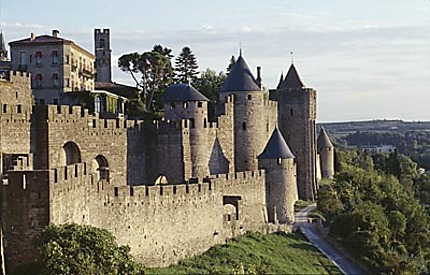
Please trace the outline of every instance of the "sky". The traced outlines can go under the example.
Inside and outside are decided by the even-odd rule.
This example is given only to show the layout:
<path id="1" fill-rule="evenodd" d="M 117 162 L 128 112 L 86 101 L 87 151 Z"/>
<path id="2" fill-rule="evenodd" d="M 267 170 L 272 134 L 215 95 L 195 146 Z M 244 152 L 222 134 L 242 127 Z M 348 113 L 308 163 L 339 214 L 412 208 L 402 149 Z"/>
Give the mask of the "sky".
<path id="1" fill-rule="evenodd" d="M 117 68 L 117 59 L 125 53 L 149 51 L 156 43 L 171 48 L 176 57 L 184 46 L 189 46 L 197 57 L 200 71 L 210 68 L 219 71 L 225 70 L 232 55 L 238 56 L 240 46 L 248 64 L 255 74 L 256 65 L 262 67 L 263 85 L 267 88 L 275 88 L 281 73 L 286 73 L 293 59 L 305 85 L 317 89 L 317 120 L 321 122 L 377 119 L 430 120 L 430 0 L 298 0 L 229 0 L 207 1 L 185 0 L 179 1 L 167 0 L 151 1 L 133 0 L 86 0 L 63 1 L 53 0 L 0 0 L 0 26 L 7 42 L 29 37 L 31 32 L 37 35 L 51 33 L 52 29 L 60 29 L 60 36 L 73 41 L 93 53 L 93 28 L 111 28 L 111 37 L 113 81 L 133 85 L 131 77 Z"/>

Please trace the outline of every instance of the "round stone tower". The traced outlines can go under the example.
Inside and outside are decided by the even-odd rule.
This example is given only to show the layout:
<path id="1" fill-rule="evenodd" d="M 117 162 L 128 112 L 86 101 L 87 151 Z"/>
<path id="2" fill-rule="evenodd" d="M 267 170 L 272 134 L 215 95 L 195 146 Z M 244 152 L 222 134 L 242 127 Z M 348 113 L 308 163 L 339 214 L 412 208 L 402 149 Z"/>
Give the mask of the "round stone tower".
<path id="1" fill-rule="evenodd" d="M 242 55 L 241 54 L 232 68 L 226 81 L 222 87 L 219 94 L 219 101 L 222 105 L 230 94 L 234 96 L 234 153 L 235 171 L 243 171 L 256 170 L 258 167 L 257 156 L 262 150 L 267 140 L 270 135 L 270 131 L 276 122 L 276 103 L 270 103 L 266 92 L 262 91 Z"/>
<path id="2" fill-rule="evenodd" d="M 209 100 L 192 86 L 188 84 L 176 84 L 170 86 L 164 96 L 164 106 L 165 118 L 172 121 L 187 120 L 187 126 L 189 129 L 189 141 L 182 141 L 186 144 L 189 144 L 190 148 L 191 172 L 191 177 L 197 177 L 201 178 L 209 175 L 209 159 L 208 130 L 209 126 L 207 109 L 207 105 Z"/>
<path id="3" fill-rule="evenodd" d="M 277 219 L 281 223 L 289 223 L 294 221 L 294 204 L 298 199 L 298 193 L 296 175 L 296 169 L 295 158 L 278 128 L 276 127 L 272 135 L 263 152 L 258 156 L 259 168 L 265 170 L 266 180 L 266 203 L 269 221 L 274 223 Z"/>
<path id="4" fill-rule="evenodd" d="M 317 140 L 317 147 L 318 153 L 320 157 L 320 169 L 322 178 L 332 179 L 334 175 L 334 147 L 329 138 L 326 132 L 326 130 L 322 127 Z"/>

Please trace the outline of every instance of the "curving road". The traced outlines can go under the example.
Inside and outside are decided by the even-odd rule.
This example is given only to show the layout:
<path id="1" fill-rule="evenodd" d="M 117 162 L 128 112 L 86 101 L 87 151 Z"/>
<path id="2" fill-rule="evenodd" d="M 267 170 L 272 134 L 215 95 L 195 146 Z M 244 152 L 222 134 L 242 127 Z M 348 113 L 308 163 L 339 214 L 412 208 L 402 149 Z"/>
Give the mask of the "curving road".
<path id="1" fill-rule="evenodd" d="M 299 229 L 312 244 L 319 250 L 336 265 L 343 274 L 366 274 L 366 272 L 357 266 L 353 263 L 337 249 L 325 240 L 323 236 L 316 229 L 314 224 L 308 222 L 308 216 L 310 212 L 316 208 L 316 204 L 313 204 L 302 209 L 295 214 L 295 227 Z"/>

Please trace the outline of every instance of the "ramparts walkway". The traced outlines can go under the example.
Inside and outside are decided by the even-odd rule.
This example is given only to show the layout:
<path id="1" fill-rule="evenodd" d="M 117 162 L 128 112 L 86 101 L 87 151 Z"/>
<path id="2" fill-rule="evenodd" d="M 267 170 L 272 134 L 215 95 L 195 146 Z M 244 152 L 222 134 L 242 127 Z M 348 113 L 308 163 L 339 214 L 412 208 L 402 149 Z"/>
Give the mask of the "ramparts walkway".
<path id="1" fill-rule="evenodd" d="M 336 265 L 343 274 L 365 274 L 367 273 L 353 263 L 340 251 L 328 242 L 316 228 L 316 225 L 308 222 L 308 216 L 310 212 L 316 208 L 316 204 L 312 204 L 296 213 L 295 218 L 295 227 L 297 227 L 311 243 Z"/>

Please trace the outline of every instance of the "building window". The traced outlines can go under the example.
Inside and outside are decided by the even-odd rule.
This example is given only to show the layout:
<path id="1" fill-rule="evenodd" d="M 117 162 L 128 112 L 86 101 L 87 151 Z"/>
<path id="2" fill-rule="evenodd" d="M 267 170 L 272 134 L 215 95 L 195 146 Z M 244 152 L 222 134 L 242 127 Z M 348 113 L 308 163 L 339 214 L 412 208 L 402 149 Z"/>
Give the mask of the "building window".
<path id="1" fill-rule="evenodd" d="M 245 130 L 246 130 L 246 122 L 243 122 L 242 125 L 242 129 Z"/>
<path id="2" fill-rule="evenodd" d="M 53 52 L 52 50 L 52 56 L 51 54 L 52 60 L 52 64 L 54 65 L 58 64 L 58 51 L 54 50 Z"/>
<path id="3" fill-rule="evenodd" d="M 18 104 L 20 105 L 17 105 L 17 113 L 22 113 L 22 105 Z"/>
<path id="4" fill-rule="evenodd" d="M 3 104 L 3 113 L 6 113 L 7 111 L 7 104 Z"/>
<path id="5" fill-rule="evenodd" d="M 70 79 L 69 78 L 65 78 L 65 85 L 66 87 L 70 87 Z"/>
<path id="6" fill-rule="evenodd" d="M 293 116 L 294 114 L 294 113 L 293 109 L 290 109 L 290 115 Z"/>
<path id="7" fill-rule="evenodd" d="M 251 100 L 252 98 L 252 97 L 249 93 L 247 96 L 248 100 Z"/>
<path id="8" fill-rule="evenodd" d="M 37 87 L 41 87 L 42 85 L 42 78 L 43 80 L 42 74 L 36 74 L 35 81 L 35 86 Z"/>
<path id="9" fill-rule="evenodd" d="M 58 74 L 54 73 L 52 76 L 53 84 L 54 87 L 59 87 L 59 79 Z"/>
<path id="10" fill-rule="evenodd" d="M 67 55 L 65 57 L 65 64 L 70 64 L 70 57 L 71 56 Z"/>
<path id="11" fill-rule="evenodd" d="M 197 105 L 198 105 L 198 108 L 202 108 L 203 103 L 199 101 Z"/>
<path id="12" fill-rule="evenodd" d="M 19 64 L 21 65 L 25 65 L 27 64 L 26 59 L 26 53 L 27 52 L 24 51 L 20 52 L 19 59 Z"/>
<path id="13" fill-rule="evenodd" d="M 42 62 L 42 53 L 41 51 L 37 51 L 35 57 L 35 59 L 36 65 L 40 65 Z"/>
<path id="14" fill-rule="evenodd" d="M 96 113 L 100 113 L 101 111 L 101 98 L 98 96 L 97 95 L 94 99 L 94 110 Z"/>
<path id="15" fill-rule="evenodd" d="M 105 48 L 105 39 L 100 39 L 100 43 L 99 44 L 100 48 Z"/>

